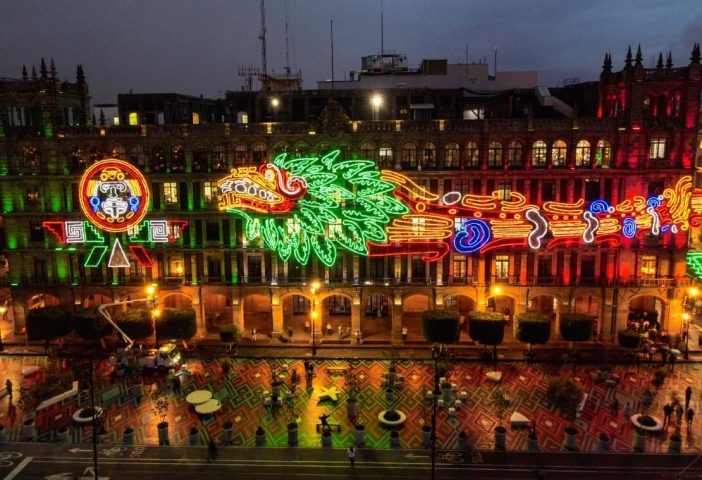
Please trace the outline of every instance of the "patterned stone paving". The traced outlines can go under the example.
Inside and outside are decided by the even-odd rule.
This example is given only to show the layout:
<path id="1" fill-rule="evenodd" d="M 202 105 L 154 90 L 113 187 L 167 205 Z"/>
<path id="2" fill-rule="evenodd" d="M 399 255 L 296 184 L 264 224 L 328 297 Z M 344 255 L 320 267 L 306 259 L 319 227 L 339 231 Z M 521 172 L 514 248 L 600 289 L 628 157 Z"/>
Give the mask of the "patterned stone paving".
<path id="1" fill-rule="evenodd" d="M 329 423 L 340 427 L 332 435 L 333 447 L 345 447 L 355 442 L 353 421 L 347 414 L 344 376 L 338 369 L 351 368 L 359 377 L 360 389 L 357 399 L 358 419 L 365 427 L 365 447 L 390 448 L 390 429 L 383 427 L 377 419 L 381 411 L 394 408 L 404 412 L 407 418 L 400 431 L 400 448 L 418 448 L 422 447 L 422 427 L 430 419 L 431 401 L 426 401 L 426 392 L 433 389 L 433 372 L 431 363 L 398 361 L 398 374 L 404 377 L 403 385 L 394 392 L 394 400 L 387 400 L 383 380 L 389 361 L 358 360 L 351 362 L 340 360 L 314 361 L 316 375 L 310 385 L 305 385 L 303 360 L 221 359 L 188 362 L 190 375 L 183 377 L 181 395 L 172 394 L 163 376 L 118 378 L 111 374 L 105 364 L 96 367 L 96 400 L 105 412 L 105 434 L 100 441 L 107 443 L 122 443 L 124 429 L 132 427 L 136 444 L 158 444 L 156 424 L 160 421 L 152 411 L 151 389 L 165 393 L 170 401 L 167 418 L 170 445 L 187 445 L 190 441 L 190 431 L 194 426 L 201 442 L 212 436 L 221 441 L 225 423 L 232 422 L 234 446 L 254 446 L 256 429 L 260 426 L 266 431 L 266 446 L 282 447 L 287 445 L 287 424 L 294 417 L 298 423 L 298 446 L 315 447 L 322 445 L 317 426 L 321 415 L 330 414 Z M 578 430 L 578 448 L 583 451 L 596 450 L 598 435 L 604 431 L 611 439 L 611 451 L 628 452 L 632 451 L 634 429 L 623 417 L 622 408 L 629 401 L 637 410 L 644 389 L 649 385 L 654 366 L 643 365 L 637 373 L 635 366 L 615 366 L 613 371 L 622 378 L 615 389 L 593 381 L 591 374 L 596 368 L 592 365 L 573 367 L 548 364 L 528 365 L 522 362 L 505 362 L 497 367 L 503 374 L 501 386 L 510 398 L 510 406 L 503 419 L 503 425 L 507 426 L 507 449 L 526 450 L 528 429 L 509 428 L 509 416 L 516 411 L 536 422 L 539 448 L 543 451 L 563 451 L 565 427 L 573 426 Z M 456 385 L 452 402 L 465 390 L 466 397 L 452 416 L 446 407 L 437 408 L 438 447 L 458 449 L 458 434 L 465 431 L 470 448 L 493 449 L 493 428 L 499 424 L 490 397 L 498 385 L 485 377 L 488 367 L 479 363 L 457 364 L 448 380 Z M 38 441 L 56 441 L 58 427 L 70 427 L 70 442 L 92 442 L 92 427 L 75 425 L 71 417 L 78 408 L 89 406 L 89 391 L 83 390 L 80 394 L 39 412 L 36 418 Z M 702 414 L 702 384 L 699 364 L 678 364 L 655 397 L 651 412 L 662 417 L 662 405 L 674 395 L 684 399 L 684 389 L 690 384 L 693 389 L 692 409 Z M 588 397 L 580 417 L 574 420 L 566 417 L 544 398 L 550 378 L 560 375 L 570 376 L 581 384 Z M 0 385 L 9 376 L 17 388 L 21 383 L 30 388 L 39 376 L 23 378 L 20 373 L 22 366 L 37 364 L 45 369 L 49 360 L 42 357 L 5 357 L 0 360 Z M 17 408 L 18 392 L 11 403 L 7 397 L 0 399 L 0 424 L 4 425 L 7 441 L 24 440 L 22 426 L 23 413 Z M 187 393 L 206 388 L 222 403 L 222 410 L 211 416 L 199 416 L 185 400 Z M 274 414 L 264 404 L 264 391 L 271 391 L 273 371 L 285 382 L 281 392 L 284 405 Z M 691 429 L 682 428 L 684 451 L 700 451 L 697 436 L 702 421 L 698 418 Z M 672 430 L 648 438 L 647 451 L 663 452 L 667 450 L 667 436 Z M 341 393 L 337 402 L 318 401 L 319 387 L 336 387 Z M 286 400 L 292 368 L 304 379 L 290 400 Z M 143 381 L 146 396 L 140 401 L 132 396 L 132 385 Z M 618 418 L 610 413 L 615 395 L 621 406 Z M 226 374 L 223 367 L 228 361 L 231 366 Z"/>

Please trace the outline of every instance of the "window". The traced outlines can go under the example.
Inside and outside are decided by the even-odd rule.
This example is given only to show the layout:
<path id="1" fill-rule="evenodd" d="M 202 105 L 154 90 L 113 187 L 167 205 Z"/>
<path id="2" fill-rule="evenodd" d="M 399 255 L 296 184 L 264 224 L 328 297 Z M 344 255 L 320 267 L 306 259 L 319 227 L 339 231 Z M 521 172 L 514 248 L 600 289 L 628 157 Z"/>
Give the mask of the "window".
<path id="1" fill-rule="evenodd" d="M 576 167 L 588 167 L 591 165 L 590 154 L 590 143 L 586 140 L 579 140 L 576 146 L 575 155 L 575 163 Z"/>
<path id="2" fill-rule="evenodd" d="M 648 197 L 655 197 L 661 195 L 665 189 L 665 185 L 664 180 L 658 179 L 660 180 L 655 180 L 649 181 L 648 186 Z"/>
<path id="3" fill-rule="evenodd" d="M 511 200 L 511 182 L 509 181 L 498 183 L 497 188 L 498 198 L 502 200 Z"/>
<path id="4" fill-rule="evenodd" d="M 124 147 L 117 145 L 112 148 L 111 152 L 111 156 L 114 158 L 122 159 L 126 158 L 126 152 L 124 148 Z"/>
<path id="5" fill-rule="evenodd" d="M 556 185 L 555 181 L 544 181 L 542 184 L 542 201 L 556 201 Z"/>
<path id="6" fill-rule="evenodd" d="M 453 277 L 454 281 L 459 280 L 463 280 L 467 279 L 467 262 L 465 256 L 455 256 L 453 259 Z"/>
<path id="7" fill-rule="evenodd" d="M 35 187 L 31 187 L 27 189 L 26 196 L 26 201 L 28 205 L 38 205 L 40 200 L 40 195 L 38 189 Z"/>
<path id="8" fill-rule="evenodd" d="M 92 164 L 104 158 L 104 156 L 102 152 L 99 148 L 95 147 L 92 147 L 90 151 L 90 163 Z"/>
<path id="9" fill-rule="evenodd" d="M 523 149 L 522 144 L 516 141 L 512 141 L 509 145 L 508 150 L 508 167 L 522 167 L 523 163 Z"/>
<path id="10" fill-rule="evenodd" d="M 567 146 L 564 140 L 558 140 L 553 143 L 551 151 L 551 160 L 552 166 L 557 167 L 565 167 L 567 163 Z"/>
<path id="11" fill-rule="evenodd" d="M 445 153 L 444 164 L 445 168 L 457 168 L 459 163 L 459 145 L 456 143 L 448 143 L 445 147 Z"/>
<path id="12" fill-rule="evenodd" d="M 45 237 L 44 234 L 44 230 L 40 222 L 29 222 L 29 242 L 43 242 Z"/>
<path id="13" fill-rule="evenodd" d="M 413 143 L 407 143 L 403 146 L 402 155 L 402 167 L 405 169 L 416 168 L 417 164 L 416 151 L 416 145 Z"/>
<path id="14" fill-rule="evenodd" d="M 601 168 L 609 168 L 611 160 L 611 145 L 608 141 L 604 140 L 598 140 L 596 148 L 595 161 L 597 166 Z"/>
<path id="15" fill-rule="evenodd" d="M 234 161 L 236 167 L 245 166 L 249 164 L 249 161 L 247 147 L 244 145 L 236 145 L 234 153 Z"/>
<path id="16" fill-rule="evenodd" d="M 642 255 L 640 263 L 640 272 L 643 277 L 655 277 L 657 272 L 657 257 L 653 255 Z"/>
<path id="17" fill-rule="evenodd" d="M 204 171 L 207 163 L 207 148 L 200 146 L 198 146 L 193 149 L 192 164 L 193 171 L 198 172 Z"/>
<path id="18" fill-rule="evenodd" d="M 534 167 L 540 167 L 542 168 L 547 166 L 547 144 L 543 141 L 539 140 L 534 143 L 532 147 L 532 156 L 531 165 Z"/>
<path id="19" fill-rule="evenodd" d="M 130 112 L 128 115 L 128 124 L 131 126 L 135 126 L 139 125 L 139 116 L 138 112 Z"/>
<path id="20" fill-rule="evenodd" d="M 172 276 L 182 277 L 184 274 L 184 264 L 183 257 L 171 257 L 169 261 L 169 275 Z"/>
<path id="21" fill-rule="evenodd" d="M 479 149 L 477 142 L 471 142 L 466 143 L 465 156 L 465 168 L 480 168 Z"/>
<path id="22" fill-rule="evenodd" d="M 206 241 L 211 242 L 218 242 L 220 238 L 220 232 L 219 223 L 220 222 L 216 221 L 209 220 L 205 222 L 205 231 Z"/>
<path id="23" fill-rule="evenodd" d="M 140 166 L 140 167 L 144 165 L 144 158 L 143 151 L 141 146 L 135 146 L 130 149 L 129 159 L 133 165 Z"/>
<path id="24" fill-rule="evenodd" d="M 601 199 L 600 192 L 600 184 L 599 180 L 595 179 L 585 179 L 585 200 L 589 202 Z"/>
<path id="25" fill-rule="evenodd" d="M 164 200 L 166 204 L 178 204 L 178 190 L 176 182 L 165 182 L 163 185 L 164 196 Z"/>
<path id="26" fill-rule="evenodd" d="M 664 160 L 666 157 L 666 139 L 662 138 L 654 138 L 650 140 L 649 157 L 652 160 Z"/>
<path id="27" fill-rule="evenodd" d="M 380 147 L 379 152 L 379 158 L 380 166 L 386 168 L 393 168 L 393 151 L 392 147 Z"/>
<path id="28" fill-rule="evenodd" d="M 172 148 L 171 153 L 171 170 L 174 172 L 180 172 L 184 171 L 185 167 L 185 151 L 183 145 L 177 145 Z"/>
<path id="29" fill-rule="evenodd" d="M 267 146 L 264 144 L 258 144 L 254 146 L 253 151 L 254 161 L 257 165 L 268 161 L 268 157 Z"/>
<path id="30" fill-rule="evenodd" d="M 80 147 L 75 147 L 71 153 L 70 158 L 70 167 L 72 171 L 80 171 L 85 169 L 87 165 L 87 155 L 84 149 Z"/>
<path id="31" fill-rule="evenodd" d="M 217 182 L 211 181 L 204 181 L 203 184 L 203 192 L 204 198 L 206 203 L 212 203 L 217 201 L 217 196 L 219 195 L 220 191 L 218 187 Z"/>
<path id="32" fill-rule="evenodd" d="M 436 147 L 434 143 L 429 142 L 425 144 L 423 151 L 422 166 L 429 168 L 436 168 Z"/>
<path id="33" fill-rule="evenodd" d="M 495 260 L 495 277 L 497 281 L 509 281 L 509 255 L 496 255 Z"/>
<path id="34" fill-rule="evenodd" d="M 334 240 L 340 237 L 342 233 L 342 224 L 340 219 L 339 219 L 329 221 L 329 228 L 328 235 L 330 240 Z"/>
<path id="35" fill-rule="evenodd" d="M 213 171 L 218 172 L 222 172 L 227 171 L 227 165 L 226 150 L 224 146 L 220 145 L 215 145 L 212 149 L 211 162 L 211 166 Z"/>
<path id="36" fill-rule="evenodd" d="M 368 143 L 362 143 L 360 150 L 361 158 L 376 161 L 376 149 L 372 144 Z"/>
<path id="37" fill-rule="evenodd" d="M 502 151 L 502 144 L 499 142 L 490 142 L 488 150 L 488 168 L 500 168 L 503 166 Z"/>
<path id="38" fill-rule="evenodd" d="M 464 108 L 463 113 L 463 120 L 480 120 L 484 119 L 485 114 L 483 106 L 475 105 L 469 105 Z"/>
<path id="39" fill-rule="evenodd" d="M 151 161 L 153 170 L 157 172 L 165 171 L 166 165 L 165 154 L 165 150 L 159 146 L 155 146 L 152 150 Z"/>
<path id="40" fill-rule="evenodd" d="M 412 218 L 412 234 L 418 237 L 422 237 L 425 233 L 425 219 L 423 218 Z"/>

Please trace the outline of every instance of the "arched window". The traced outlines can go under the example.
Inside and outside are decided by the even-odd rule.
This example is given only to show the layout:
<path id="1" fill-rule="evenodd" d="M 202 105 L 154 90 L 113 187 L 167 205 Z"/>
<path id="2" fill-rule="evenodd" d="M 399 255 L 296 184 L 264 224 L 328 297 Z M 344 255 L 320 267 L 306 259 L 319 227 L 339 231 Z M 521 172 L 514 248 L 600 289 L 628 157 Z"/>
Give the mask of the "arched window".
<path id="1" fill-rule="evenodd" d="M 129 159 L 131 163 L 137 166 L 142 167 L 144 166 L 144 161 L 143 148 L 139 145 L 133 146 L 130 150 Z"/>
<path id="2" fill-rule="evenodd" d="M 124 147 L 120 145 L 115 145 L 114 147 L 113 145 L 111 152 L 111 156 L 112 158 L 125 159 L 126 157 L 126 153 Z"/>
<path id="3" fill-rule="evenodd" d="M 661 117 L 669 115 L 668 107 L 668 103 L 666 95 L 662 94 L 656 98 L 656 109 L 653 115 Z"/>
<path id="4" fill-rule="evenodd" d="M 38 169 L 40 156 L 38 151 L 36 147 L 30 145 L 26 145 L 22 147 L 22 165 L 24 169 L 28 169 L 32 170 L 34 169 Z"/>
<path id="5" fill-rule="evenodd" d="M 216 145 L 212 147 L 211 163 L 211 167 L 212 171 L 217 172 L 224 172 L 228 169 L 225 146 L 221 145 Z"/>
<path id="6" fill-rule="evenodd" d="M 589 141 L 585 140 L 579 140 L 576 146 L 575 155 L 575 163 L 576 167 L 591 167 L 591 150 Z"/>
<path id="7" fill-rule="evenodd" d="M 403 169 L 416 169 L 417 165 L 416 146 L 413 142 L 408 142 L 403 145 L 402 154 L 402 158 L 401 160 Z"/>
<path id="8" fill-rule="evenodd" d="M 479 148 L 477 142 L 471 141 L 466 144 L 465 153 L 465 168 L 480 168 Z"/>
<path id="9" fill-rule="evenodd" d="M 436 145 L 431 142 L 427 142 L 424 146 L 422 154 L 422 168 L 436 169 Z"/>
<path id="10" fill-rule="evenodd" d="M 502 143 L 494 141 L 489 144 L 488 151 L 488 168 L 503 168 L 503 156 Z"/>
<path id="11" fill-rule="evenodd" d="M 104 154 L 98 147 L 94 147 L 90 149 L 90 164 L 92 164 L 104 158 Z"/>
<path id="12" fill-rule="evenodd" d="M 459 165 L 460 153 L 460 149 L 458 143 L 452 142 L 446 144 L 445 148 L 444 157 L 444 167 L 447 169 L 456 169 Z"/>
<path id="13" fill-rule="evenodd" d="M 75 146 L 70 155 L 70 170 L 73 172 L 78 172 L 83 170 L 86 168 L 88 161 L 88 157 L 85 149 L 80 146 Z"/>
<path id="14" fill-rule="evenodd" d="M 201 172 L 205 170 L 207 163 L 207 156 L 208 150 L 204 146 L 198 145 L 193 150 L 193 156 L 192 165 L 193 171 L 197 172 Z"/>
<path id="15" fill-rule="evenodd" d="M 595 157 L 595 163 L 597 167 L 604 168 L 610 168 L 611 164 L 611 157 L 612 153 L 611 148 L 611 144 L 606 140 L 602 139 L 597 142 Z"/>
<path id="16" fill-rule="evenodd" d="M 171 150 L 171 171 L 176 172 L 183 172 L 185 169 L 185 151 L 183 145 L 175 145 Z"/>
<path id="17" fill-rule="evenodd" d="M 379 166 L 382 168 L 394 168 L 393 153 L 393 149 L 390 144 L 386 144 L 380 146 L 379 153 Z"/>
<path id="18" fill-rule="evenodd" d="M 264 144 L 259 143 L 259 144 L 254 145 L 253 150 L 253 158 L 256 165 L 263 163 L 268 161 L 268 155 L 267 146 Z"/>
<path id="19" fill-rule="evenodd" d="M 306 142 L 297 142 L 294 146 L 294 150 L 291 155 L 296 158 L 309 157 L 312 153 L 310 147 Z"/>
<path id="20" fill-rule="evenodd" d="M 237 167 L 245 166 L 250 163 L 248 155 L 248 150 L 246 145 L 239 144 L 235 146 L 234 155 L 234 166 Z"/>
<path id="21" fill-rule="evenodd" d="M 512 141 L 508 147 L 508 166 L 511 168 L 521 168 L 523 165 L 523 147 L 521 143 L 517 141 Z"/>
<path id="22" fill-rule="evenodd" d="M 366 159 L 370 160 L 377 161 L 376 150 L 373 144 L 369 143 L 362 143 L 360 149 L 360 154 L 362 159 Z"/>
<path id="23" fill-rule="evenodd" d="M 567 163 L 567 145 L 565 141 L 561 140 L 557 140 L 552 144 L 551 155 L 551 160 L 552 166 L 557 167 L 565 167 Z"/>
<path id="24" fill-rule="evenodd" d="M 164 172 L 166 168 L 166 156 L 164 148 L 160 146 L 156 146 L 152 148 L 151 161 L 153 171 L 158 172 Z"/>
<path id="25" fill-rule="evenodd" d="M 547 166 L 547 145 L 543 140 L 539 140 L 533 143 L 532 150 L 532 154 L 531 165 L 534 167 L 538 167 L 543 168 Z"/>

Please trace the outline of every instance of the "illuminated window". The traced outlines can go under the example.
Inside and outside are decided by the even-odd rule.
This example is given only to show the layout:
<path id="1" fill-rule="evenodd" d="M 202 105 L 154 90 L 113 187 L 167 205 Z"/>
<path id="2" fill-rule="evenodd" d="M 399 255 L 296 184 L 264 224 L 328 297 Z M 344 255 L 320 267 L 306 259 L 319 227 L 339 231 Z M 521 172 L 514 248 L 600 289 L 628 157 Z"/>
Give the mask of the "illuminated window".
<path id="1" fill-rule="evenodd" d="M 97 147 L 94 147 L 90 149 L 90 153 L 89 155 L 91 164 L 103 159 L 104 155 L 102 151 Z"/>
<path id="2" fill-rule="evenodd" d="M 338 238 L 342 233 L 342 225 L 341 220 L 330 220 L 329 225 L 328 233 L 329 239 L 334 240 Z"/>
<path id="3" fill-rule="evenodd" d="M 114 126 L 119 126 L 120 124 L 120 120 L 119 116 L 114 116 L 112 121 Z"/>
<path id="4" fill-rule="evenodd" d="M 175 145 L 171 151 L 171 170 L 174 172 L 180 172 L 184 171 L 185 167 L 185 151 L 183 145 Z"/>
<path id="5" fill-rule="evenodd" d="M 511 197 L 511 182 L 507 181 L 505 181 L 497 185 L 498 198 L 502 200 L 509 200 Z"/>
<path id="6" fill-rule="evenodd" d="M 235 147 L 234 156 L 235 166 L 239 167 L 240 166 L 247 166 L 250 162 L 246 145 L 236 145 Z"/>
<path id="7" fill-rule="evenodd" d="M 473 106 L 468 106 L 464 108 L 463 113 L 463 120 L 480 120 L 484 119 L 485 113 L 483 106 L 475 105 L 471 105 Z"/>
<path id="8" fill-rule="evenodd" d="M 551 151 L 551 162 L 554 167 L 562 167 L 566 166 L 567 162 L 567 146 L 564 140 L 558 140 L 553 143 Z"/>
<path id="9" fill-rule="evenodd" d="M 26 200 L 28 205 L 36 205 L 38 204 L 40 200 L 40 196 L 39 191 L 35 188 L 37 187 L 33 187 L 29 189 L 28 189 L 26 193 Z"/>
<path id="10" fill-rule="evenodd" d="M 301 231 L 301 227 L 299 223 L 295 219 L 291 218 L 290 217 L 287 221 L 287 229 L 290 235 L 291 234 L 297 234 Z"/>
<path id="11" fill-rule="evenodd" d="M 128 115 L 128 124 L 131 126 L 135 126 L 139 125 L 139 116 L 138 112 L 130 112 Z"/>
<path id="12" fill-rule="evenodd" d="M 576 167 L 589 167 L 591 163 L 590 154 L 590 143 L 586 140 L 579 140 L 576 146 L 575 155 L 575 163 Z"/>
<path id="13" fill-rule="evenodd" d="M 447 143 L 445 147 L 444 164 L 445 168 L 456 168 L 459 166 L 460 152 L 458 143 Z"/>
<path id="14" fill-rule="evenodd" d="M 603 168 L 609 168 L 611 161 L 611 144 L 606 140 L 599 140 L 596 147 L 595 160 L 597 166 Z"/>
<path id="15" fill-rule="evenodd" d="M 80 147 L 75 147 L 71 153 L 70 158 L 70 167 L 72 171 L 80 171 L 85 169 L 87 165 L 87 155 L 84 149 Z"/>
<path id="16" fill-rule="evenodd" d="M 465 168 L 476 168 L 480 167 L 479 150 L 477 142 L 470 141 L 466 144 L 465 153 Z"/>
<path id="17" fill-rule="evenodd" d="M 647 277 L 655 277 L 657 272 L 657 257 L 653 255 L 642 255 L 640 263 L 640 272 L 642 276 Z"/>
<path id="18" fill-rule="evenodd" d="M 176 182 L 166 182 L 163 184 L 164 200 L 166 204 L 178 204 L 178 190 Z"/>
<path id="19" fill-rule="evenodd" d="M 226 150 L 224 146 L 220 145 L 215 145 L 212 149 L 211 164 L 212 170 L 216 172 L 222 172 L 227 171 L 227 167 Z"/>
<path id="20" fill-rule="evenodd" d="M 547 144 L 543 141 L 539 140 L 534 143 L 532 147 L 532 154 L 531 165 L 534 167 L 540 167 L 542 168 L 547 166 Z"/>
<path id="21" fill-rule="evenodd" d="M 184 264 L 183 257 L 171 257 L 169 261 L 169 272 L 170 276 L 180 277 L 184 275 Z"/>
<path id="22" fill-rule="evenodd" d="M 217 197 L 219 193 L 219 189 L 217 183 L 213 181 L 204 181 L 203 184 L 203 192 L 204 198 L 206 203 L 213 203 L 217 201 Z"/>
<path id="23" fill-rule="evenodd" d="M 199 125 L 200 123 L 200 117 L 199 113 L 195 112 L 193 112 L 192 115 L 192 124 L 195 125 Z"/>
<path id="24" fill-rule="evenodd" d="M 159 146 L 155 146 L 152 150 L 151 161 L 152 167 L 154 171 L 159 172 L 165 171 L 166 165 L 166 157 L 165 150 Z"/>
<path id="25" fill-rule="evenodd" d="M 508 147 L 508 167 L 522 167 L 523 163 L 523 148 L 522 144 L 516 141 L 512 141 Z"/>
<path id="26" fill-rule="evenodd" d="M 503 155 L 502 144 L 499 142 L 490 142 L 488 149 L 488 168 L 501 168 L 503 165 Z"/>
<path id="27" fill-rule="evenodd" d="M 257 165 L 268 161 L 268 152 L 266 144 L 258 144 L 253 147 L 253 160 Z"/>
<path id="28" fill-rule="evenodd" d="M 436 146 L 433 142 L 429 142 L 424 145 L 422 156 L 422 166 L 428 168 L 432 168 L 432 169 L 436 167 Z"/>
<path id="29" fill-rule="evenodd" d="M 650 140 L 649 157 L 652 160 L 662 160 L 666 158 L 666 139 L 662 138 L 654 138 Z"/>
<path id="30" fill-rule="evenodd" d="M 501 281 L 509 281 L 509 255 L 495 255 L 495 274 L 496 280 Z"/>
<path id="31" fill-rule="evenodd" d="M 36 148 L 32 146 L 22 146 L 23 162 L 23 167 L 28 168 L 33 168 L 38 167 L 39 162 L 38 161 L 39 156 Z"/>
<path id="32" fill-rule="evenodd" d="M 381 167 L 388 168 L 393 168 L 393 151 L 392 147 L 382 146 L 379 150 L 379 162 Z"/>
<path id="33" fill-rule="evenodd" d="M 454 231 L 456 232 L 460 232 L 463 228 L 463 224 L 466 220 L 466 218 L 460 217 L 455 217 L 454 220 Z"/>
<path id="34" fill-rule="evenodd" d="M 467 278 L 467 261 L 465 256 L 453 256 L 453 280 L 463 280 Z"/>

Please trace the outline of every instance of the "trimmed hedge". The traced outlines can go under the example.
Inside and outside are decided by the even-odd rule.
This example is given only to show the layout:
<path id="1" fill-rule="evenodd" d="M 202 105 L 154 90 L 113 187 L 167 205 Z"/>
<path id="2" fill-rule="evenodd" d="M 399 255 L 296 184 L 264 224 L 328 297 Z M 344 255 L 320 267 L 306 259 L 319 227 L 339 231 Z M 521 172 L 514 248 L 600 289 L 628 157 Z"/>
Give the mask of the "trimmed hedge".
<path id="1" fill-rule="evenodd" d="M 221 341 L 229 343 L 234 343 L 238 341 L 238 325 L 231 323 L 233 324 L 227 324 L 222 326 L 219 331 L 220 339 Z"/>
<path id="2" fill-rule="evenodd" d="M 471 339 L 485 345 L 493 345 L 495 346 L 503 342 L 504 337 L 505 323 L 503 314 L 494 312 L 481 312 L 473 311 L 469 313 L 469 335 Z"/>
<path id="3" fill-rule="evenodd" d="M 114 329 L 104 316 L 100 314 L 96 308 L 79 308 L 73 312 L 71 319 L 76 334 L 83 339 L 92 340 L 98 340 L 104 337 L 111 335 Z"/>
<path id="4" fill-rule="evenodd" d="M 58 305 L 28 310 L 26 318 L 26 327 L 29 340 L 35 341 L 40 340 L 49 341 L 69 334 L 73 329 L 71 318 L 72 313 L 70 307 L 62 305 Z"/>
<path id="5" fill-rule="evenodd" d="M 154 331 L 153 322 L 150 311 L 146 309 L 140 309 L 133 308 L 120 312 L 113 317 L 114 322 L 130 337 L 137 340 L 141 339 L 145 339 L 151 336 Z"/>
<path id="6" fill-rule="evenodd" d="M 429 342 L 445 344 L 449 344 L 457 342 L 460 336 L 460 316 L 458 312 L 447 310 L 428 310 L 422 313 L 422 329 L 424 336 Z"/>
<path id="7" fill-rule="evenodd" d="M 156 321 L 156 330 L 157 338 L 162 339 L 188 340 L 194 336 L 197 330 L 195 311 L 189 307 L 183 308 L 164 308 L 160 315 Z"/>
<path id="8" fill-rule="evenodd" d="M 561 314 L 560 321 L 560 332 L 563 339 L 567 341 L 580 342 L 589 340 L 592 336 L 594 327 L 595 317 L 587 314 L 566 312 Z"/>
<path id="9" fill-rule="evenodd" d="M 532 344 L 544 344 L 548 342 L 551 332 L 551 315 L 549 314 L 534 312 L 525 312 L 516 315 L 515 319 L 517 326 L 516 338 L 521 342 Z"/>
<path id="10" fill-rule="evenodd" d="M 619 345 L 625 348 L 630 349 L 636 349 L 640 347 L 641 342 L 641 338 L 639 333 L 632 330 L 627 329 L 618 331 L 618 341 Z"/>

